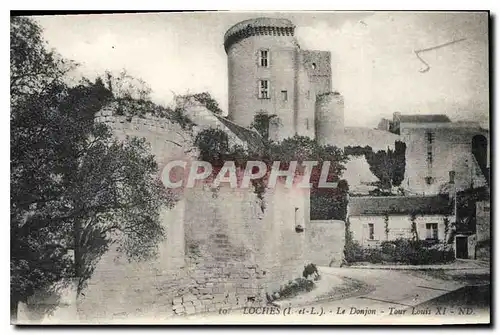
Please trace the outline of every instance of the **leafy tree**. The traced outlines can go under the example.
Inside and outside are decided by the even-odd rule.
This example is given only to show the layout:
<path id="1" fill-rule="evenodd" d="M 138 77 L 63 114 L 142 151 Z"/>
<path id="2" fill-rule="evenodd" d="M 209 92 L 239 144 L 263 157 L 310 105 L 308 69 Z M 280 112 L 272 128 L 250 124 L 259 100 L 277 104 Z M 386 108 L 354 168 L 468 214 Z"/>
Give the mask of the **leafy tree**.
<path id="1" fill-rule="evenodd" d="M 365 146 L 364 151 L 365 157 L 369 165 L 371 171 L 379 180 L 383 188 L 392 188 L 392 186 L 399 186 L 404 179 L 405 167 L 405 158 L 406 144 L 400 141 L 396 141 L 394 151 L 389 148 L 386 150 L 388 151 L 380 150 L 376 152 L 366 150 Z M 350 151 L 359 153 L 364 148 L 350 148 Z"/>
<path id="2" fill-rule="evenodd" d="M 189 94 L 181 95 L 175 97 L 176 104 L 182 108 L 188 105 L 194 101 L 199 103 L 206 107 L 207 109 L 216 114 L 220 115 L 224 114 L 218 103 L 210 94 L 209 92 L 201 92 L 203 93 Z"/>
<path id="3" fill-rule="evenodd" d="M 173 107 L 167 107 L 154 103 L 151 98 L 151 87 L 141 79 L 131 76 L 126 70 L 122 70 L 117 76 L 108 71 L 104 74 L 106 87 L 112 94 L 114 98 L 112 106 L 108 106 L 112 109 L 114 115 L 125 116 L 130 120 L 134 117 L 144 118 L 148 115 L 154 117 L 165 118 L 180 125 L 184 130 L 191 130 L 194 123 L 186 114 L 184 105 L 177 105 Z"/>
<path id="4" fill-rule="evenodd" d="M 410 229 L 412 237 L 412 241 L 416 242 L 420 240 L 419 239 L 417 227 L 416 220 L 418 213 L 414 212 L 410 213 Z"/>
<path id="5" fill-rule="evenodd" d="M 389 224 L 389 215 L 390 214 L 386 213 L 384 215 L 384 229 L 386 237 L 386 240 L 389 240 L 389 235 L 390 231 Z"/>
<path id="6" fill-rule="evenodd" d="M 261 111 L 254 116 L 254 121 L 251 123 L 250 127 L 255 129 L 262 137 L 264 141 L 269 141 L 269 129 L 271 125 L 276 124 L 277 120 L 277 115 L 274 114 L 270 115 Z"/>
<path id="7" fill-rule="evenodd" d="M 11 316 L 15 322 L 18 302 L 24 301 L 38 289 L 44 289 L 62 279 L 75 276 L 79 279 L 79 291 L 83 288 L 99 259 L 112 243 L 117 243 L 120 249 L 131 259 L 138 259 L 154 255 L 158 241 L 165 237 L 159 218 L 161 206 L 172 206 L 176 200 L 162 186 L 157 175 L 157 165 L 145 141 L 134 138 L 119 142 L 105 125 L 93 122 L 95 113 L 110 103 L 116 102 L 116 98 L 100 78 L 93 82 L 86 80 L 71 88 L 67 83 L 68 63 L 46 49 L 40 28 L 28 18 L 12 17 L 11 23 L 11 168 Z"/>
<path id="8" fill-rule="evenodd" d="M 327 145 L 320 145 L 314 140 L 304 136 L 296 136 L 285 139 L 281 142 L 263 141 L 263 147 L 258 150 L 246 149 L 236 145 L 230 146 L 227 134 L 219 129 L 207 129 L 200 132 L 197 136 L 195 143 L 199 150 L 199 159 L 209 162 L 214 166 L 212 173 L 216 175 L 225 161 L 234 161 L 237 167 L 245 168 L 247 161 L 261 161 L 266 164 L 268 173 L 261 178 L 252 180 L 254 190 L 261 202 L 261 208 L 265 211 L 265 205 L 263 195 L 265 191 L 270 171 L 274 161 L 281 161 L 280 168 L 287 169 L 291 161 L 298 161 L 296 173 L 300 175 L 304 172 L 301 163 L 305 161 L 318 161 L 317 165 L 313 168 L 310 179 L 312 185 L 311 196 L 311 218 L 333 218 L 345 220 L 347 209 L 347 200 L 348 186 L 346 181 L 339 181 L 339 177 L 345 168 L 346 157 L 339 148 Z M 331 162 L 327 182 L 339 182 L 338 187 L 332 189 L 318 188 L 322 166 L 325 161 Z"/>

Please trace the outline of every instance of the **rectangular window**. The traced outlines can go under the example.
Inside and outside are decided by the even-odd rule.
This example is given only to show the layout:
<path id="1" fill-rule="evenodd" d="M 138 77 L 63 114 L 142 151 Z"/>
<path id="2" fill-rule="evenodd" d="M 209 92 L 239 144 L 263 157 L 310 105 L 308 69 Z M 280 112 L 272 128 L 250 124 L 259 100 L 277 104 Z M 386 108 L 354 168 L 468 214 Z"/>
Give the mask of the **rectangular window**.
<path id="1" fill-rule="evenodd" d="M 369 231 L 369 239 L 372 240 L 374 239 L 374 225 L 373 223 L 369 223 L 368 225 Z"/>
<path id="2" fill-rule="evenodd" d="M 431 240 L 437 240 L 438 238 L 438 227 L 437 223 L 427 223 L 426 226 L 426 239 Z"/>
<path id="3" fill-rule="evenodd" d="M 260 50 L 259 55 L 259 63 L 261 67 L 268 67 L 269 65 L 269 51 L 267 50 Z"/>
<path id="4" fill-rule="evenodd" d="M 259 98 L 262 99 L 268 99 L 270 98 L 269 89 L 269 80 L 259 80 Z"/>
<path id="5" fill-rule="evenodd" d="M 309 130 L 309 119 L 306 119 L 306 130 Z"/>
<path id="6" fill-rule="evenodd" d="M 286 90 L 283 90 L 281 91 L 282 101 L 288 101 L 288 97 L 287 92 Z"/>

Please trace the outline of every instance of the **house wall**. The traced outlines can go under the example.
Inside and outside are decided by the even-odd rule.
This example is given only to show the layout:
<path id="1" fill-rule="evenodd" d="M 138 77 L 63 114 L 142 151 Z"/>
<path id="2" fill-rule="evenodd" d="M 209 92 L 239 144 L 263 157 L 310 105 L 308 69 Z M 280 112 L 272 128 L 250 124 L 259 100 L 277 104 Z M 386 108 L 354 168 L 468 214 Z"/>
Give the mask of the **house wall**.
<path id="1" fill-rule="evenodd" d="M 364 246 L 370 246 L 378 244 L 383 241 L 392 240 L 399 238 L 412 238 L 410 216 L 406 215 L 390 215 L 388 223 L 389 231 L 388 238 L 386 237 L 384 216 L 349 216 L 350 228 L 353 234 L 353 239 L 357 241 Z M 426 223 L 438 223 L 438 239 L 443 240 L 445 234 L 444 215 L 426 215 L 424 216 L 417 216 L 415 221 L 417 226 L 417 232 L 420 239 L 426 239 Z M 374 239 L 370 241 L 368 226 L 369 222 L 374 224 Z"/>
<path id="2" fill-rule="evenodd" d="M 343 252 L 345 241 L 345 225 L 344 221 L 336 220 L 312 220 L 306 232 L 308 249 L 307 247 L 307 257 L 308 261 L 319 266 L 340 266 L 343 258 Z"/>
<path id="3" fill-rule="evenodd" d="M 430 195 L 439 193 L 441 189 L 449 180 L 449 171 L 455 171 L 455 183 L 458 191 L 470 187 L 472 181 L 474 187 L 486 186 L 486 180 L 482 174 L 479 167 L 472 154 L 472 138 L 476 135 L 484 135 L 489 140 L 489 135 L 487 131 L 478 127 L 468 126 L 462 123 L 428 124 L 411 124 L 401 123 L 401 136 L 407 145 L 406 154 L 406 165 L 405 178 L 401 186 L 410 191 L 411 194 L 421 194 Z M 433 161 L 431 170 L 428 169 L 427 158 L 427 140 L 426 133 L 434 133 L 434 140 L 432 146 Z M 433 181 L 429 186 L 424 179 L 429 176 L 433 177 Z"/>
<path id="4" fill-rule="evenodd" d="M 476 235 L 477 239 L 476 258 L 481 259 L 489 259 L 491 251 L 491 238 L 490 234 L 491 228 L 490 207 L 491 205 L 489 201 L 480 201 L 476 203 Z"/>

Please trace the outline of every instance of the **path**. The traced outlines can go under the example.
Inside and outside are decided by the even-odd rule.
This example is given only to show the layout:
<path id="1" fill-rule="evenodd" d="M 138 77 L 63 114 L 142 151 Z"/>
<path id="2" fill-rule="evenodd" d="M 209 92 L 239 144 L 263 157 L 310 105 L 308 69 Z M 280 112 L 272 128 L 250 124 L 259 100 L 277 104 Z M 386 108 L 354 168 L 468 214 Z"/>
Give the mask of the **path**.
<path id="1" fill-rule="evenodd" d="M 303 298 L 293 299 L 289 301 L 281 302 L 279 307 L 261 307 L 257 309 L 247 309 L 229 310 L 225 313 L 215 313 L 168 319 L 158 318 L 154 319 L 150 318 L 144 319 L 145 323 L 218 324 L 338 324 L 350 325 L 373 324 L 430 324 L 463 323 L 465 319 L 471 322 L 489 323 L 489 315 L 478 313 L 474 310 L 472 315 L 460 315 L 458 308 L 453 311 L 447 310 L 445 315 L 440 315 L 436 307 L 427 308 L 424 303 L 464 287 L 465 283 L 428 276 L 414 276 L 411 271 L 402 271 L 378 269 L 364 269 L 319 267 L 319 271 L 322 276 L 321 283 L 317 289 L 306 295 L 307 299 Z M 345 277 L 364 282 L 371 286 L 372 290 L 354 297 L 339 300 L 314 302 L 315 295 L 320 296 L 328 291 L 328 287 L 334 287 L 339 284 L 339 277 Z M 415 305 L 419 311 L 426 314 L 412 315 L 412 309 Z"/>

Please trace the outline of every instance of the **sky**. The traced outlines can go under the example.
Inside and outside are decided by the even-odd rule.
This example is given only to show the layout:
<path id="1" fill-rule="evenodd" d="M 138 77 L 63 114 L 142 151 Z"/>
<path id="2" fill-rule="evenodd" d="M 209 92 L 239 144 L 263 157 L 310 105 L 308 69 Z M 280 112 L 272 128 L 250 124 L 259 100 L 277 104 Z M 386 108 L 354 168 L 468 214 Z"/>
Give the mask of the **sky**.
<path id="1" fill-rule="evenodd" d="M 210 92 L 220 104 L 223 110 L 227 111 L 227 60 L 223 45 L 223 34 L 234 24 L 242 20 L 262 16 L 288 18 L 296 25 L 296 36 L 302 49 L 324 50 L 332 52 L 332 88 L 343 94 L 345 101 L 345 126 L 375 127 L 381 117 L 391 118 L 393 112 L 399 111 L 404 114 L 446 114 L 454 121 L 477 121 L 486 126 L 489 120 L 488 13 L 444 12 L 307 12 L 248 12 L 105 14 L 37 17 L 48 43 L 63 56 L 80 63 L 79 71 L 85 76 L 92 78 L 108 70 L 118 73 L 125 68 L 130 75 L 144 80 L 152 87 L 154 100 L 161 103 L 171 103 L 174 94 Z M 415 56 L 415 51 L 434 47 L 453 41 L 458 42 L 419 54 L 430 67 L 428 71 L 420 72 L 427 67 Z"/>

